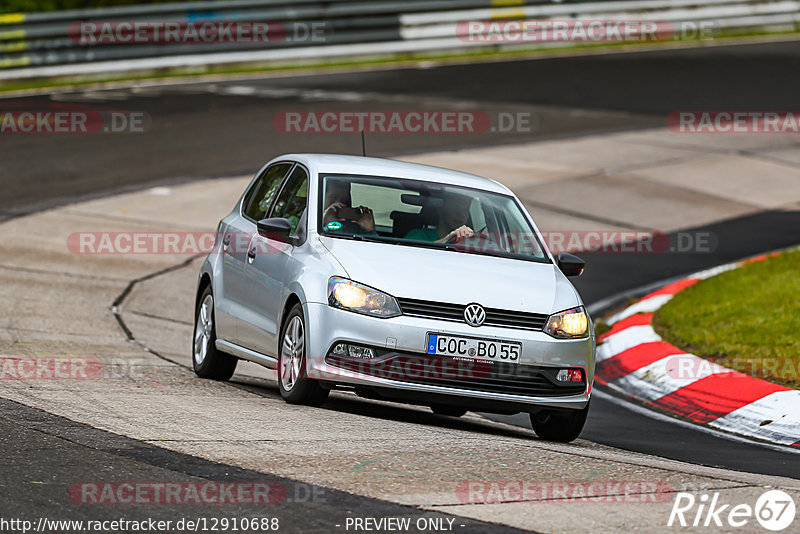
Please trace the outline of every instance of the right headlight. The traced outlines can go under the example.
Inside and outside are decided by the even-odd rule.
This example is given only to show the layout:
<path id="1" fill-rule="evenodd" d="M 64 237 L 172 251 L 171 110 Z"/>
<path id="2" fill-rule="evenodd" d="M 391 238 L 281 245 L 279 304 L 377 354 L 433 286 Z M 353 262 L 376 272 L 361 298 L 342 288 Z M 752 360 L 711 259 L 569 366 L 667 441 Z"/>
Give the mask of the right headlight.
<path id="1" fill-rule="evenodd" d="M 332 306 L 367 315 L 383 318 L 395 317 L 401 315 L 401 311 L 397 302 L 392 296 L 372 288 L 341 277 L 332 277 L 328 284 L 328 303 Z"/>
<path id="2" fill-rule="evenodd" d="M 563 339 L 567 339 L 584 338 L 589 336 L 589 322 L 587 314 L 582 307 L 576 307 L 550 315 L 544 328 L 544 332 L 556 338 Z"/>

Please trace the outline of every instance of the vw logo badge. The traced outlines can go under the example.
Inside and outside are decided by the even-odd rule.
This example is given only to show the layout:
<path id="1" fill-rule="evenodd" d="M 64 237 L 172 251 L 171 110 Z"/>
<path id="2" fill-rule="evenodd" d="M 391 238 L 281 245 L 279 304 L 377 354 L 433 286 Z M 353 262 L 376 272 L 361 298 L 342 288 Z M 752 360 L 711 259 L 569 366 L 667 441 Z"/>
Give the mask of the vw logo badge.
<path id="1" fill-rule="evenodd" d="M 486 316 L 484 308 L 478 304 L 474 303 L 467 306 L 464 311 L 464 318 L 467 324 L 471 326 L 476 327 L 480 326 L 484 323 Z"/>

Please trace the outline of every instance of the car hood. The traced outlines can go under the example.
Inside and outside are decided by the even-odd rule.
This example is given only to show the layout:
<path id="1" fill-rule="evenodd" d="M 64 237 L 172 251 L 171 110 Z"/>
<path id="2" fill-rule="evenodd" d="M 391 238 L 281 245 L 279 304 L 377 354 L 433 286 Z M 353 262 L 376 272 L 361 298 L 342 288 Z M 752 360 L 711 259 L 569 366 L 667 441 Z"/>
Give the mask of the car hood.
<path id="1" fill-rule="evenodd" d="M 325 237 L 319 237 L 323 244 L 344 268 L 349 278 L 388 293 L 396 297 L 461 304 L 476 302 L 486 307 L 548 314 L 580 304 L 575 291 L 553 264 L 401 245 L 377 243 Z"/>

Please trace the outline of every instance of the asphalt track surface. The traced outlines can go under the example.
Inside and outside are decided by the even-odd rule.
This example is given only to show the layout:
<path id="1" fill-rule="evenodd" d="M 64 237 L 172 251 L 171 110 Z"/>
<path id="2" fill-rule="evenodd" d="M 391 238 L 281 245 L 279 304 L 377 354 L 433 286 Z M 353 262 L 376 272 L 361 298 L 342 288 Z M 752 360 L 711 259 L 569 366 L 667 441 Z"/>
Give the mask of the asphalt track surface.
<path id="1" fill-rule="evenodd" d="M 278 111 L 313 109 L 387 109 L 392 102 L 414 109 L 460 108 L 533 111 L 540 120 L 534 133 L 467 135 L 417 135 L 371 136 L 367 142 L 370 155 L 388 155 L 662 126 L 667 112 L 683 109 L 794 109 L 800 72 L 800 47 L 791 42 L 680 50 L 407 69 L 182 85 L 137 91 L 60 95 L 58 101 L 93 108 L 143 110 L 154 119 L 148 134 L 0 136 L 0 220 L 72 201 L 165 183 L 250 173 L 278 153 L 304 151 L 358 153 L 361 147 L 357 134 L 286 135 L 275 131 L 271 121 Z M 17 451 L 3 459 L 2 493 L 11 496 L 0 503 L 3 517 L 25 514 L 38 518 L 64 503 L 58 480 L 101 480 L 111 473 L 120 480 L 156 480 L 166 469 L 191 477 L 238 480 L 264 479 L 263 475 L 165 451 L 2 400 L 0 435 L 4 451 Z M 625 291 L 728 261 L 800 242 L 800 212 L 770 212 L 703 227 L 717 236 L 717 249 L 709 254 L 640 254 L 633 258 L 624 254 L 587 254 L 587 272 L 576 284 L 588 304 Z M 607 445 L 696 463 L 746 471 L 800 478 L 798 456 L 727 440 L 633 412 L 596 396 L 583 437 Z M 419 510 L 329 491 L 327 504 L 298 503 L 299 508 L 281 508 L 280 514 L 302 513 L 307 520 L 304 531 L 325 531 L 348 510 L 358 510 L 361 516 L 420 514 Z M 53 103 L 46 95 L 0 101 L 0 109 L 48 107 Z M 60 510 L 70 518 L 112 516 L 112 509 L 76 507 Z M 291 93 L 244 94 L 229 87 L 291 88 Z M 503 531 L 499 526 L 463 521 L 471 531 Z M 179 509 L 159 508 L 165 519 L 190 514 L 186 506 Z M 124 515 L 131 519 L 144 513 L 133 508 Z M 239 517 L 254 516 L 252 511 L 242 510 Z"/>
<path id="2" fill-rule="evenodd" d="M 0 444 L 3 449 L 0 509 L 0 518 L 32 521 L 35 526 L 39 520 L 105 521 L 123 518 L 128 521 L 177 521 L 184 519 L 196 521 L 226 518 L 230 520 L 278 518 L 280 532 L 326 533 L 344 531 L 347 517 L 409 517 L 412 525 L 421 517 L 452 519 L 455 531 L 467 533 L 517 533 L 521 530 L 395 504 L 319 487 L 173 452 L 132 439 L 107 432 L 4 399 L 0 399 Z M 204 482 L 279 484 L 285 489 L 285 501 L 265 504 L 227 504 L 223 506 L 183 504 L 160 504 L 156 506 L 102 504 L 88 505 L 81 503 L 77 493 L 74 498 L 65 499 L 71 488 L 70 481 L 165 481 L 181 483 L 197 483 L 199 488 Z M 42 532 L 81 531 L 78 529 L 58 528 Z M 104 532 L 130 530 L 103 528 Z M 188 531 L 172 527 L 166 531 Z M 409 532 L 419 532 L 414 527 Z"/>
<path id="3" fill-rule="evenodd" d="M 664 125 L 667 113 L 686 109 L 795 110 L 800 82 L 800 45 L 795 41 L 755 44 L 494 62 L 429 68 L 415 68 L 254 79 L 213 84 L 199 83 L 136 91 L 110 91 L 97 96 L 63 95 L 55 102 L 46 96 L 0 100 L 0 110 L 53 109 L 53 105 L 69 105 L 84 109 L 145 111 L 152 118 L 152 128 L 144 134 L 90 135 L 3 135 L 0 139 L 0 171 L 3 193 L 0 197 L 0 220 L 54 205 L 158 183 L 251 173 L 276 154 L 303 151 L 361 153 L 359 134 L 279 134 L 272 124 L 273 117 L 280 111 L 303 110 L 467 109 L 535 113 L 536 125 L 532 132 L 469 134 L 432 134 L 372 135 L 366 140 L 369 155 L 384 156 L 460 147 L 481 146 Z M 243 85 L 268 89 L 268 95 L 250 95 L 232 90 Z"/>
<path id="4" fill-rule="evenodd" d="M 797 107 L 796 84 L 800 75 L 800 42 L 785 42 L 706 47 L 546 58 L 533 61 L 507 61 L 451 66 L 444 69 L 400 70 L 349 75 L 318 76 L 278 82 L 275 86 L 300 84 L 317 89 L 359 90 L 364 87 L 380 92 L 401 91 L 406 94 L 424 96 L 446 96 L 452 98 L 499 98 L 507 102 L 622 111 L 636 113 L 665 115 L 676 110 L 733 109 L 739 110 L 762 109 L 789 110 Z"/>

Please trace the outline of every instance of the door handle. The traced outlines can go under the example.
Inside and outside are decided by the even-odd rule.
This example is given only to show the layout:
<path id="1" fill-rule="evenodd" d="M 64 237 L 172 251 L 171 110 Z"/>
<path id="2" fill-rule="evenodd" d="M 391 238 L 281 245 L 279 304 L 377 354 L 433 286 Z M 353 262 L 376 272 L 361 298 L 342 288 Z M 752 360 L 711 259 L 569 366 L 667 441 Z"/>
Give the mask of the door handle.
<path id="1" fill-rule="evenodd" d="M 256 256 L 256 247 L 251 247 L 247 254 L 249 264 L 253 262 Z"/>

